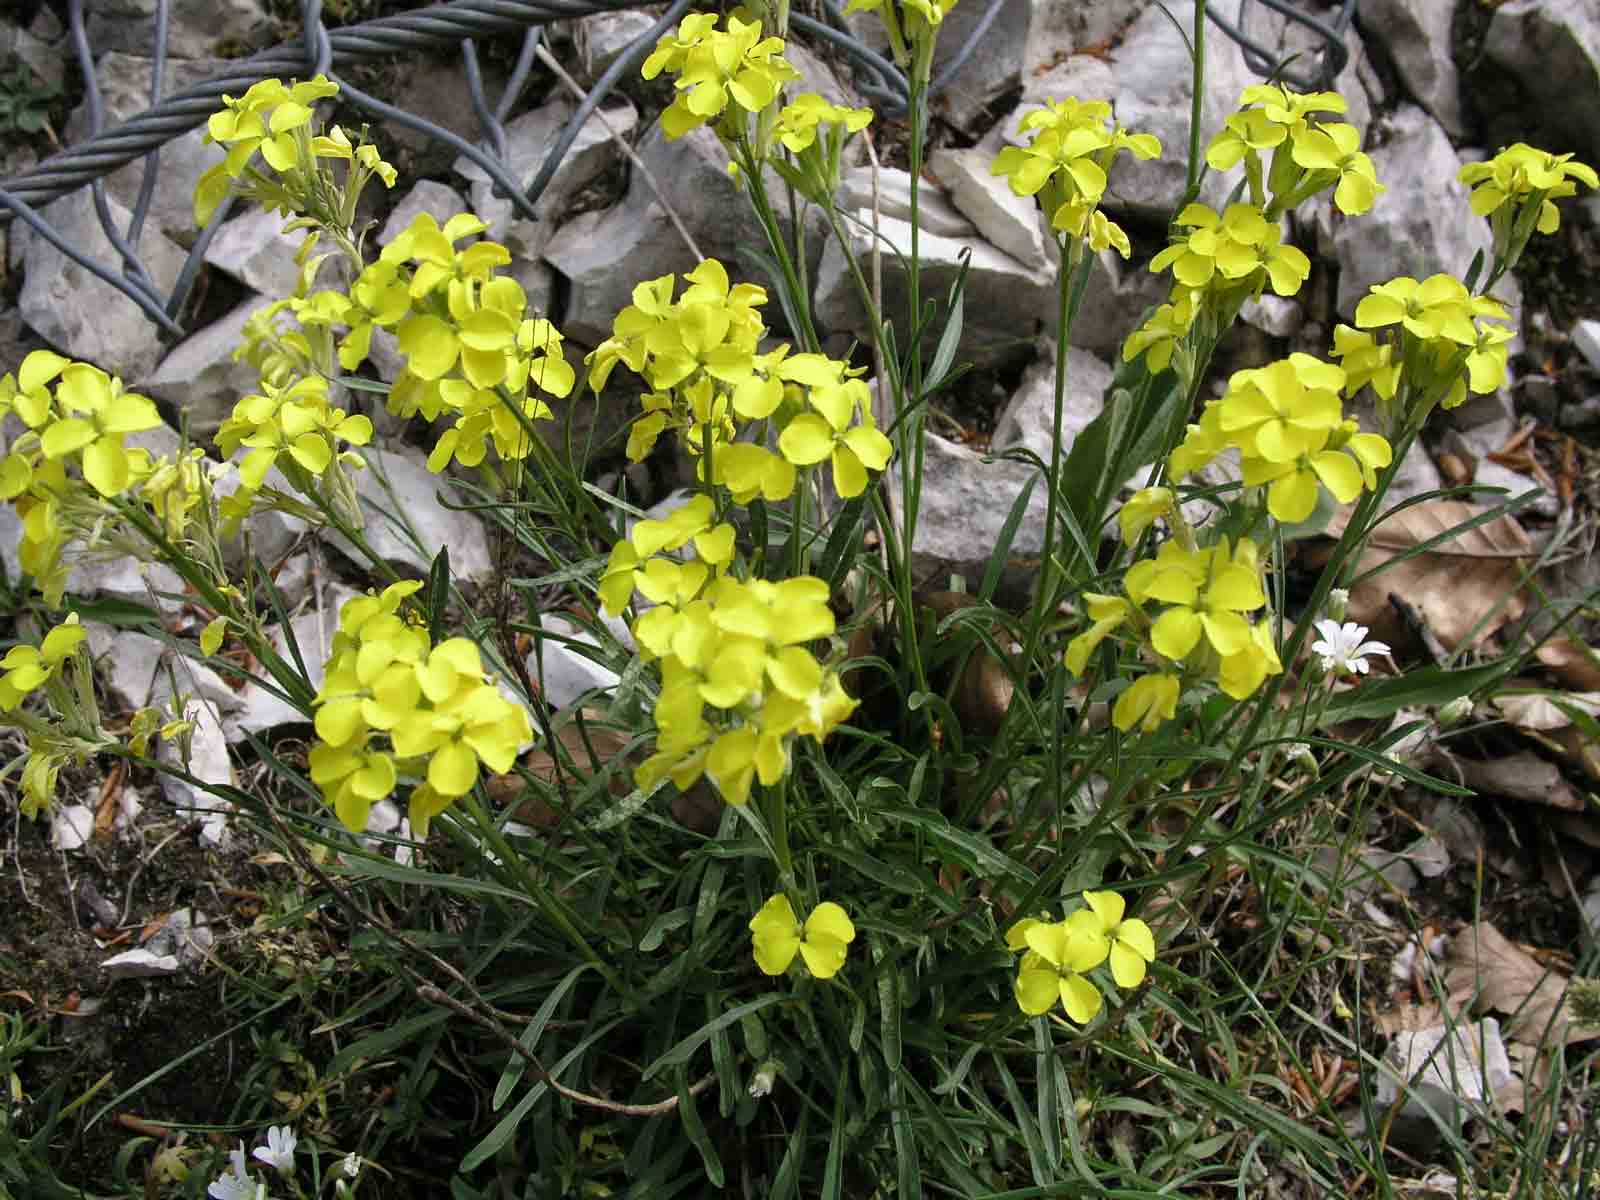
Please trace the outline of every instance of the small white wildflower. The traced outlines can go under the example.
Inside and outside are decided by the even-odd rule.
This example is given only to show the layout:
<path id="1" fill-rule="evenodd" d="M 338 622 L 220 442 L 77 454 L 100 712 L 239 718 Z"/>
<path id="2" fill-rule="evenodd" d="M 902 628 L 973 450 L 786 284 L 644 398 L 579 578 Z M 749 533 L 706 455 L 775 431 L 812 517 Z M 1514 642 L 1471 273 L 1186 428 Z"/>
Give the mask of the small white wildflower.
<path id="1" fill-rule="evenodd" d="M 259 1184 L 249 1175 L 246 1157 L 242 1146 L 230 1152 L 231 1169 L 208 1186 L 207 1195 L 212 1200 L 265 1200 L 266 1190 L 264 1183 Z"/>
<path id="2" fill-rule="evenodd" d="M 360 1172 L 362 1160 L 358 1154 L 351 1152 L 341 1162 L 341 1170 L 347 1178 L 355 1178 Z"/>
<path id="3" fill-rule="evenodd" d="M 267 1133 L 267 1146 L 254 1148 L 253 1156 L 267 1166 L 285 1174 L 292 1172 L 294 1165 L 293 1161 L 297 1140 L 289 1126 L 270 1126 Z"/>
<path id="4" fill-rule="evenodd" d="M 1341 624 L 1331 619 L 1323 619 L 1315 623 L 1315 629 L 1322 637 L 1311 645 L 1312 652 L 1319 655 L 1323 670 L 1343 673 L 1366 674 L 1370 666 L 1365 658 L 1369 655 L 1389 656 L 1391 647 L 1381 641 L 1364 641 L 1369 631 L 1367 627 L 1351 622 Z"/>

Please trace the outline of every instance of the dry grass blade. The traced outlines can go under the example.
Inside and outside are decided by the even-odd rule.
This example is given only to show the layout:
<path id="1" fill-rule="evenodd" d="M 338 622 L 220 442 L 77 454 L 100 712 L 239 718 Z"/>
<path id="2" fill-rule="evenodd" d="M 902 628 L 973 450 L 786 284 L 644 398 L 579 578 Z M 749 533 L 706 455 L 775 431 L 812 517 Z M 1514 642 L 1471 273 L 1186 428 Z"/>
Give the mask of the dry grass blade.
<path id="1" fill-rule="evenodd" d="M 1464 928 L 1452 941 L 1446 953 L 1446 988 L 1453 1001 L 1468 1002 L 1477 1010 L 1494 1010 L 1507 1015 L 1506 1036 L 1510 1040 L 1536 1046 L 1546 1042 L 1558 1047 L 1600 1038 L 1600 1027 L 1576 1024 L 1565 1007 L 1568 976 L 1545 967 L 1486 921 Z"/>

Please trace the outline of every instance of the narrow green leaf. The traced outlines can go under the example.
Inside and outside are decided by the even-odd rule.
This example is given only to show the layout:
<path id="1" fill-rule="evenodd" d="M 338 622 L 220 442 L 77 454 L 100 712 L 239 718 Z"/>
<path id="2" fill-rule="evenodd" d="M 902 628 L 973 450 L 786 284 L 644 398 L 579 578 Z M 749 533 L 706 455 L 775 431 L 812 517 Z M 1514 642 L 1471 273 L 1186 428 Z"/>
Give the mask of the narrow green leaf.
<path id="1" fill-rule="evenodd" d="M 529 1054 L 535 1052 L 546 1026 L 557 1007 L 580 976 L 592 966 L 583 962 L 565 975 L 546 998 L 518 1041 Z M 529 1061 L 521 1054 L 512 1054 L 502 1073 L 493 1095 L 492 1109 L 498 1111 L 523 1077 Z"/>
<path id="2" fill-rule="evenodd" d="M 695 1098 L 690 1090 L 687 1073 L 680 1064 L 679 1069 L 675 1072 L 679 1104 L 677 1110 L 686 1135 L 700 1154 L 709 1182 L 717 1189 L 723 1188 L 726 1182 L 723 1165 L 708 1134 L 698 1111 Z"/>
<path id="3" fill-rule="evenodd" d="M 1514 658 L 1480 666 L 1451 670 L 1435 667 L 1418 668 L 1396 677 L 1371 681 L 1331 699 L 1321 723 L 1324 727 L 1351 720 L 1387 718 L 1403 708 L 1418 708 L 1439 706 L 1487 687 L 1511 673 L 1516 665 Z"/>
<path id="4" fill-rule="evenodd" d="M 738 1006 L 723 1014 L 680 1041 L 651 1063 L 641 1076 L 641 1081 L 647 1081 L 664 1069 L 684 1063 L 717 1031 L 739 1021 L 747 1014 L 760 1011 L 784 1000 L 785 996 L 779 993 L 773 993 Z"/>
<path id="5" fill-rule="evenodd" d="M 1038 476 L 1029 477 L 1015 500 L 1001 529 L 993 552 L 986 567 L 978 595 L 979 600 L 985 603 L 989 602 L 1000 582 L 1005 565 L 1009 561 L 1011 547 L 1021 523 L 1027 512 Z"/>

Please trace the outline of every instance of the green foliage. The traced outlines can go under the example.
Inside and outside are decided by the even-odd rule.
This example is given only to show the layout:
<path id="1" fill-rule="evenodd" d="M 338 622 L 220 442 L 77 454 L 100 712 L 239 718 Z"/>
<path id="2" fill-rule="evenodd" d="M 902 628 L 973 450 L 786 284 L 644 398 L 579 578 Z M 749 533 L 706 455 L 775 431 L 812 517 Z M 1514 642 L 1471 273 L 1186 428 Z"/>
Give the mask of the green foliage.
<path id="1" fill-rule="evenodd" d="M 1292 1108 L 1312 1032 L 1360 1064 L 1373 1057 L 1342 994 L 1369 978 L 1337 919 L 1359 829 L 1388 776 L 1451 795 L 1463 790 L 1402 759 L 1402 740 L 1509 674 L 1515 658 L 1362 680 L 1375 649 L 1335 611 L 1397 465 L 1432 410 L 1500 385 L 1505 365 L 1505 308 L 1449 275 L 1380 285 L 1328 351 L 1237 373 L 1203 406 L 1211 356 L 1247 299 L 1300 289 L 1310 264 L 1278 235 L 1282 216 L 1320 192 L 1357 217 L 1381 189 L 1336 96 L 1254 87 L 1203 153 L 1212 170 L 1243 172 L 1234 205 L 1185 204 L 1154 267 L 1172 274 L 1171 296 L 1129 335 L 1103 414 L 1071 445 L 1058 427 L 1073 318 L 1086 299 L 1090 254 L 1130 245 L 1101 208 L 1118 157 L 1160 154 L 1155 138 L 1117 126 L 1106 102 L 1064 98 L 1031 115 L 993 165 L 1019 195 L 1039 196 L 1060 251 L 1058 421 L 1037 478 L 1049 515 L 1030 594 L 1007 607 L 1000 593 L 1030 493 L 1017 500 L 978 592 L 928 590 L 914 565 L 928 399 L 959 378 L 965 275 L 941 302 L 921 295 L 915 241 L 907 253 L 910 329 L 900 328 L 853 263 L 883 378 L 822 351 L 803 282 L 805 254 L 775 214 L 807 201 L 848 246 L 834 198 L 843 148 L 870 115 L 781 92 L 796 75 L 761 12 L 687 17 L 645 66 L 676 78 L 667 135 L 709 124 L 750 200 L 792 343 L 769 338 L 766 288 L 713 261 L 640 285 L 586 365 L 591 390 L 629 380 L 640 401 L 622 455 L 638 462 L 669 439 L 692 470 L 694 497 L 651 516 L 598 489 L 543 433 L 579 377 L 477 217 L 419 218 L 370 262 L 355 214 L 364 186 L 396 179 L 374 145 L 315 119 L 332 81 L 258 83 L 207 125 L 229 155 L 198 187 L 198 221 L 231 192 L 293 215 L 302 286 L 251 317 L 239 355 L 262 376 L 219 431 L 220 465 L 196 450 L 158 459 L 124 443 L 155 411 L 104 374 L 41 351 L 0 384 L 0 406 L 25 426 L 0 463 L 0 488 L 23 522 L 22 561 L 49 604 L 61 604 L 73 544 L 109 546 L 177 570 L 196 617 L 167 640 L 278 693 L 311 729 L 249 746 L 256 770 L 207 788 L 270 846 L 274 876 L 244 949 L 222 952 L 227 1023 L 107 1099 L 34 1099 L 35 1132 L 0 1143 L 29 1168 L 59 1146 L 72 1113 L 90 1129 L 159 1080 L 239 1037 L 252 1047 L 214 1146 L 126 1144 L 118 1187 L 196 1196 L 225 1169 L 241 1181 L 269 1127 L 270 1187 L 339 1194 L 663 1197 L 742 1190 L 795 1198 L 1239 1195 L 1284 1172 L 1317 1196 L 1388 1176 L 1382 1137 L 1351 1135 L 1326 1096 Z M 6 654 L 0 711 L 29 741 L 20 764 L 30 813 L 49 808 L 64 764 L 104 758 L 187 777 L 156 740 L 182 752 L 199 712 L 186 701 L 102 723 L 72 616 Z M 369 545 L 353 482 L 375 430 L 348 393 L 380 392 L 391 415 L 434 427 L 428 467 L 497 532 L 506 569 L 479 595 L 458 587 L 448 546 L 407 581 Z M 238 528 L 271 510 L 331 532 L 381 585 L 327 615 L 328 648 L 283 641 L 289 609 L 259 563 L 238 571 Z M 1581 169 L 1520 154 L 1496 173 L 1496 279 Z M 911 84 L 912 130 L 924 130 L 934 41 L 947 3 L 871 3 Z M 1355 508 L 1305 599 L 1287 599 L 1285 543 L 1333 499 Z M 617 684 L 558 711 L 545 701 L 541 662 L 561 651 L 613 668 Z M 391 386 L 353 383 L 378 329 L 392 332 L 405 366 Z M 18 1024 L 0 1040 L 0 1083 L 38 1039 Z M 1382 432 L 1359 431 L 1344 406 L 1371 388 Z M 1417 714 L 1353 745 L 1334 726 Z M 1200 470 L 1236 450 L 1243 477 L 1215 486 Z M 393 799 L 408 823 L 376 834 L 371 814 Z M 318 286 L 327 255 L 348 266 L 348 287 Z"/>
<path id="2" fill-rule="evenodd" d="M 62 94 L 61 84 L 37 77 L 26 65 L 20 65 L 8 74 L 0 74 L 0 133 L 38 134 L 49 130 L 51 110 Z"/>

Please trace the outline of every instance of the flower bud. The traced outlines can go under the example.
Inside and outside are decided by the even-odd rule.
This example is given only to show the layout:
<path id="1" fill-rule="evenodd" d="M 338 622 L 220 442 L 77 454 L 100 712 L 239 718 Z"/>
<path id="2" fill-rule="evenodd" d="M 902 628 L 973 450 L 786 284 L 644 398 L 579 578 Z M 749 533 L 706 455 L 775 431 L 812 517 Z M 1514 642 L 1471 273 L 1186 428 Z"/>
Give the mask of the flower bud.
<path id="1" fill-rule="evenodd" d="M 1329 617 L 1335 621 L 1344 622 L 1348 611 L 1349 595 L 1348 589 L 1336 588 L 1329 592 L 1325 606 Z"/>
<path id="2" fill-rule="evenodd" d="M 781 1068 L 779 1063 L 774 1060 L 766 1060 L 759 1065 L 749 1085 L 748 1094 L 753 1098 L 758 1099 L 766 1097 L 771 1092 L 777 1076 Z"/>
<path id="3" fill-rule="evenodd" d="M 1470 698 L 1463 696 L 1455 699 L 1437 709 L 1436 722 L 1441 729 L 1449 729 L 1470 717 L 1474 707 Z"/>

